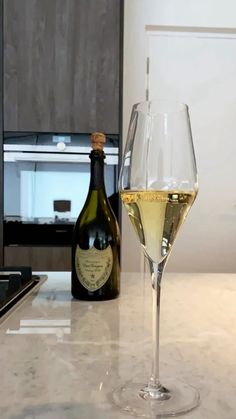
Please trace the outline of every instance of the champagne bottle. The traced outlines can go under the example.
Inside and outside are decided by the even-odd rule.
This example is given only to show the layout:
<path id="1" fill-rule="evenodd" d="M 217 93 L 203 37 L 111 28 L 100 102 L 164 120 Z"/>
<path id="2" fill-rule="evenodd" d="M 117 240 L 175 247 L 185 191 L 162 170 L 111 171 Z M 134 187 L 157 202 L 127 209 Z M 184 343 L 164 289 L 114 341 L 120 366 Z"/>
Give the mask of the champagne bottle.
<path id="1" fill-rule="evenodd" d="M 104 182 L 104 163 L 105 155 L 103 149 L 105 138 L 104 134 L 100 133 L 95 133 L 91 135 L 92 149 L 90 154 L 91 164 L 90 185 L 86 201 L 74 227 L 72 243 L 72 287 L 71 291 L 74 298 L 85 300 L 106 300 L 115 298 L 119 295 L 120 283 L 120 265 L 119 261 L 120 241 L 120 236 L 118 224 L 110 205 L 106 194 Z"/>

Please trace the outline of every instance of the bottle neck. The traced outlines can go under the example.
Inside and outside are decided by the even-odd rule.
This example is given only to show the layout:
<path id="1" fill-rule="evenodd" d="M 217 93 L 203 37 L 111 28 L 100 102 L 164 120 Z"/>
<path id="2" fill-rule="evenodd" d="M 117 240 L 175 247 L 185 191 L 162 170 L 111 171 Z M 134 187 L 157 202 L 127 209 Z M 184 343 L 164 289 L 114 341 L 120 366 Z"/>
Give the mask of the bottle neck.
<path id="1" fill-rule="evenodd" d="M 92 190 L 105 189 L 104 184 L 104 163 L 105 155 L 103 151 L 101 150 L 92 150 L 89 157 L 90 157 L 91 161 L 91 167 L 90 186 L 90 190 Z"/>

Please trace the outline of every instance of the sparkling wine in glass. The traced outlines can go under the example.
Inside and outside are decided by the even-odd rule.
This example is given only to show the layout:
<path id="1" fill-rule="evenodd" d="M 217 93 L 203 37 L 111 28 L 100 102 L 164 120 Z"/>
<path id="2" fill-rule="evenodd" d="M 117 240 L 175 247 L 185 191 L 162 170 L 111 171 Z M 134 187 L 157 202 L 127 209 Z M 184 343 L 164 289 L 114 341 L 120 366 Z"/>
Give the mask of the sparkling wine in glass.
<path id="1" fill-rule="evenodd" d="M 190 385 L 177 381 L 174 376 L 160 383 L 159 370 L 159 330 L 160 302 L 162 275 L 167 261 L 178 232 L 186 217 L 196 197 L 198 189 L 196 163 L 192 138 L 189 114 L 187 105 L 173 102 L 157 101 L 146 101 L 133 106 L 126 145 L 122 162 L 119 180 L 119 192 L 131 222 L 138 237 L 150 268 L 153 301 L 152 348 L 152 360 L 150 378 L 142 383 L 134 377 L 128 382 L 114 391 L 113 398 L 115 404 L 125 411 L 137 416 L 153 418 L 176 416 L 192 410 L 199 404 L 199 395 L 197 390 Z"/>

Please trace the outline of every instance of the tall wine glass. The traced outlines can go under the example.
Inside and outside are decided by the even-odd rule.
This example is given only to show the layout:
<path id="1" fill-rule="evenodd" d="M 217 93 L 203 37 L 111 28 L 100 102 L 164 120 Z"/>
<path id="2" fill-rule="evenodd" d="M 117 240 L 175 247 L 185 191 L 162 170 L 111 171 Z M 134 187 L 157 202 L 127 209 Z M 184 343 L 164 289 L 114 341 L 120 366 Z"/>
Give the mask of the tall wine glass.
<path id="1" fill-rule="evenodd" d="M 159 379 L 159 329 L 160 297 L 162 274 L 177 234 L 189 211 L 196 197 L 198 189 L 196 164 L 192 139 L 189 114 L 187 105 L 169 102 L 146 101 L 133 106 L 126 145 L 122 162 L 119 181 L 119 189 L 121 198 L 126 208 L 130 220 L 138 237 L 145 255 L 148 260 L 150 268 L 153 299 L 152 352 L 152 364 L 150 377 L 145 384 L 134 379 L 114 391 L 113 398 L 116 405 L 134 415 L 153 418 L 174 416 L 188 412 L 199 404 L 199 394 L 193 387 L 175 380 L 168 380 L 161 383 Z"/>

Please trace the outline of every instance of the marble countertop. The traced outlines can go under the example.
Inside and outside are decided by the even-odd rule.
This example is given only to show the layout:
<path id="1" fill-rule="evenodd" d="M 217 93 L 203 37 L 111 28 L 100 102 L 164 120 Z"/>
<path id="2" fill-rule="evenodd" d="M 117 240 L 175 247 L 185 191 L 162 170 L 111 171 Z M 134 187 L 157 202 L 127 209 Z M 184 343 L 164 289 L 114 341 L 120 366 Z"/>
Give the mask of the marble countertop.
<path id="1" fill-rule="evenodd" d="M 49 273 L 49 278 L 38 290 L 34 290 L 12 313 L 2 320 L 0 327 L 0 363 L 1 379 L 0 402 L 0 419 L 127 419 L 131 416 L 118 410 L 113 404 L 110 396 L 113 389 L 133 376 L 149 376 L 151 360 L 151 288 L 149 280 L 144 280 L 141 274 L 122 274 L 122 294 L 117 300 L 102 302 L 88 302 L 72 301 L 70 293 L 70 273 Z M 183 417 L 190 419 L 236 419 L 236 274 L 166 274 L 162 286 L 160 347 L 160 367 L 161 377 L 176 377 L 191 384 L 200 390 L 201 403 L 198 408 Z"/>

